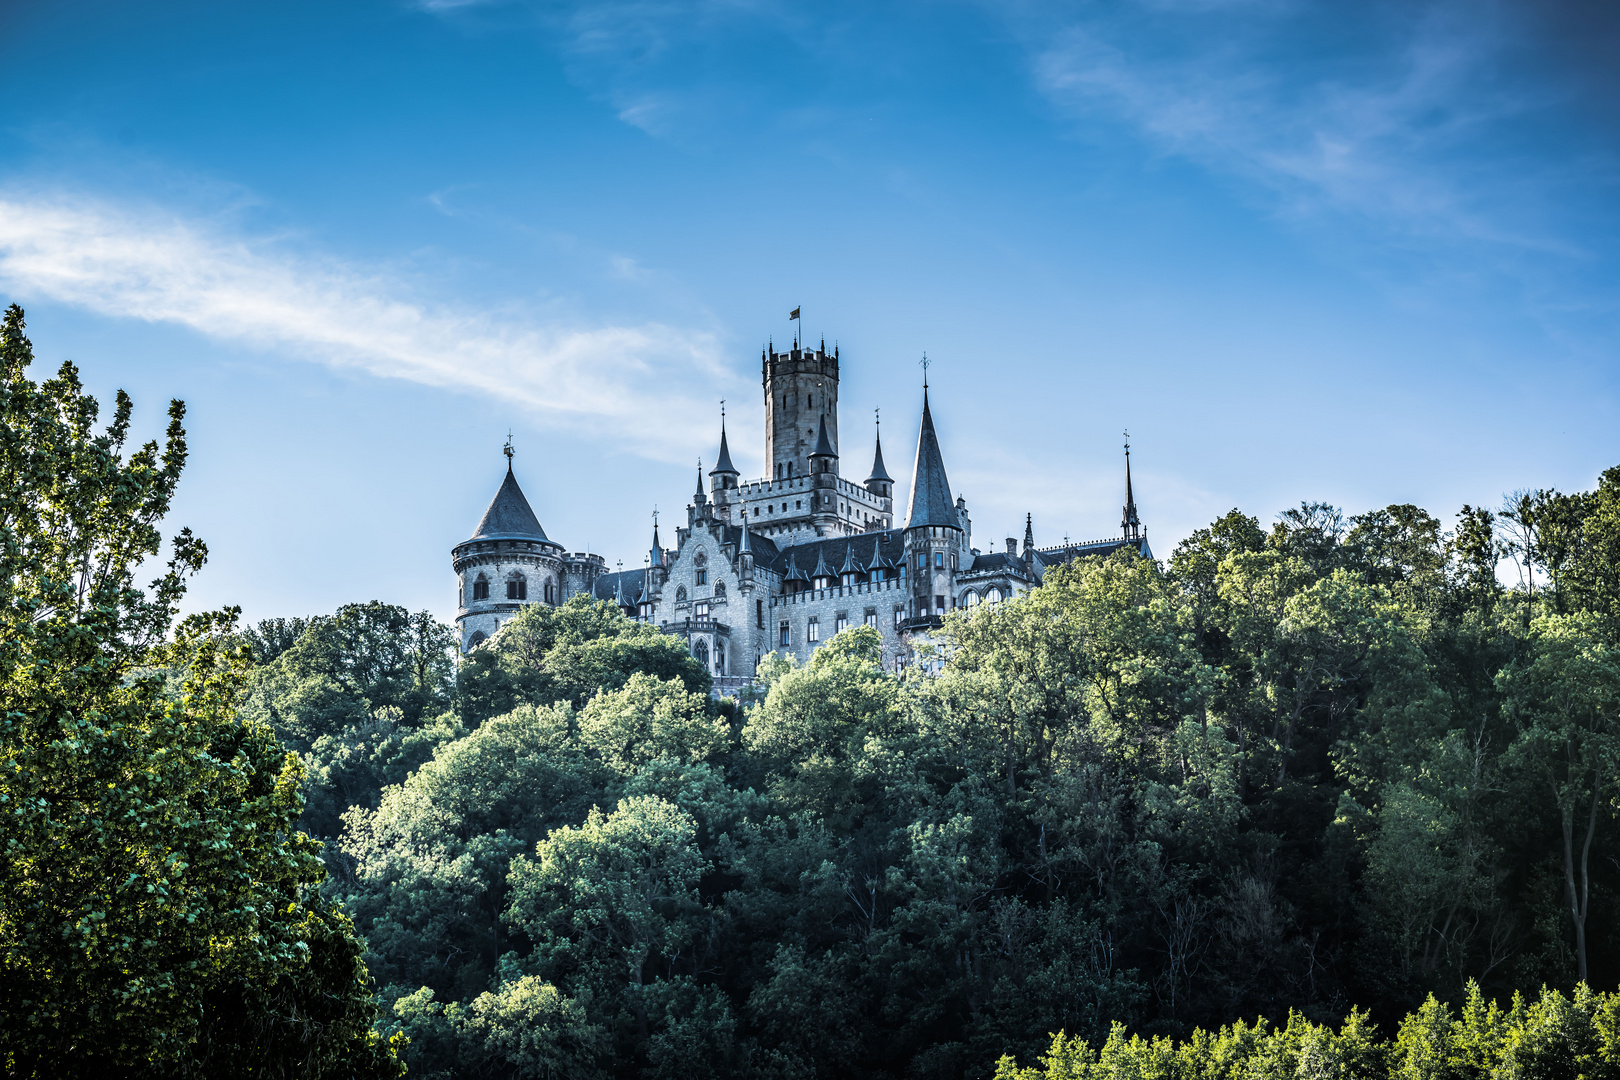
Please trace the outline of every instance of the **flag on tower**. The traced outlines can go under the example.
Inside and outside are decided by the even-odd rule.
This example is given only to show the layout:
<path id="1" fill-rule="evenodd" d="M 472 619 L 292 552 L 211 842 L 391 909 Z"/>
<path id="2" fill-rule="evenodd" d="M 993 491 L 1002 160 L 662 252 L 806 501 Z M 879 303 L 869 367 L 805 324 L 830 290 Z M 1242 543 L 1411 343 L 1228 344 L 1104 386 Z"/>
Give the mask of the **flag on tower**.
<path id="1" fill-rule="evenodd" d="M 790 321 L 793 320 L 799 319 L 800 315 L 800 308 L 796 307 L 790 313 L 789 317 Z"/>

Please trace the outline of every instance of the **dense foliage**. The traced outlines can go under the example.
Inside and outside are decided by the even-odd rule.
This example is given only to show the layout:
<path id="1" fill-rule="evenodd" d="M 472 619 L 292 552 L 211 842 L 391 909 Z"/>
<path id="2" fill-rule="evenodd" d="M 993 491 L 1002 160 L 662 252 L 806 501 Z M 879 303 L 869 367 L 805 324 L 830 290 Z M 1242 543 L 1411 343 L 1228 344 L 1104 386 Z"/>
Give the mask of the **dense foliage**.
<path id="1" fill-rule="evenodd" d="M 1119 1024 L 1148 1037 L 1179 1038 L 1253 1016 L 1290 1017 L 1287 1039 L 1345 1021 L 1370 1040 L 1367 1016 L 1389 1025 L 1426 1001 L 1506 1000 L 1518 988 L 1612 986 L 1620 971 L 1615 820 L 1620 741 L 1620 469 L 1587 494 L 1517 494 L 1498 515 L 1466 507 L 1452 530 L 1412 505 L 1347 518 L 1329 506 L 1301 505 L 1269 529 L 1235 511 L 1186 540 L 1163 566 L 1125 554 L 1058 568 L 1029 596 L 951 616 L 933 674 L 884 672 L 873 631 L 857 627 L 822 645 L 806 665 L 769 657 L 746 704 L 710 701 L 707 678 L 677 642 L 587 600 L 527 609 L 459 665 L 405 661 L 442 645 L 426 622 L 378 605 L 258 631 L 254 704 L 306 758 L 312 830 L 331 836 L 329 890 L 357 920 L 392 1023 L 409 1035 L 418 1076 L 987 1076 L 1004 1053 L 1031 1060 L 1057 1031 L 1098 1044 Z M 395 636 L 342 674 L 316 639 L 364 622 Z"/>
<path id="2" fill-rule="evenodd" d="M 1430 996 L 1420 1009 L 1404 1018 L 1393 1041 L 1382 1039 L 1363 1012 L 1353 1011 L 1338 1031 L 1293 1012 L 1284 1027 L 1238 1021 L 1212 1034 L 1199 1030 L 1179 1044 L 1164 1036 L 1146 1039 L 1117 1024 L 1099 1050 L 1081 1039 L 1057 1035 L 1037 1067 L 1018 1068 L 1011 1056 L 1001 1059 L 995 1080 L 1220 1080 L 1237 1075 L 1259 1079 L 1333 1076 L 1354 1080 L 1479 1080 L 1489 1077 L 1548 1080 L 1576 1077 L 1605 1080 L 1620 1076 L 1620 995 L 1595 993 L 1582 983 L 1571 998 L 1557 991 L 1545 992 L 1533 1003 L 1516 994 L 1507 1009 L 1488 999 L 1470 981 L 1459 1009 L 1454 1011 Z"/>
<path id="3" fill-rule="evenodd" d="M 0 1060 L 7 1076 L 397 1076 L 402 1039 L 386 1044 L 372 1028 L 371 983 L 349 920 L 317 890 L 325 876 L 317 845 L 296 830 L 303 776 L 269 727 L 242 721 L 235 707 L 249 657 L 226 643 L 232 611 L 174 622 L 187 577 L 203 563 L 205 547 L 186 530 L 174 539 L 169 562 L 145 591 L 134 576 L 161 549 L 157 523 L 166 513 L 187 454 L 180 402 L 172 403 L 166 438 L 123 456 L 133 405 L 121 392 L 111 425 L 97 433 L 97 402 L 84 394 L 71 364 L 40 385 L 25 375 L 33 356 L 20 309 L 12 306 L 0 327 L 0 848 Z"/>

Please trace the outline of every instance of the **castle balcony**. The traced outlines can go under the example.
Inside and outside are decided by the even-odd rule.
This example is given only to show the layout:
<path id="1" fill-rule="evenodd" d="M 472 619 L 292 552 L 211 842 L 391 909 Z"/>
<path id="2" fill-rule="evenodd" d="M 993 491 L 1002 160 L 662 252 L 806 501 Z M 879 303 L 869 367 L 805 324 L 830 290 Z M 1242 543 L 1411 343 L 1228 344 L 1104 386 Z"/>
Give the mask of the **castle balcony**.
<path id="1" fill-rule="evenodd" d="M 681 636 L 696 633 L 706 633 L 729 639 L 730 631 L 729 624 L 706 618 L 687 618 L 682 620 L 660 622 L 660 628 L 662 632 L 676 636 Z"/>

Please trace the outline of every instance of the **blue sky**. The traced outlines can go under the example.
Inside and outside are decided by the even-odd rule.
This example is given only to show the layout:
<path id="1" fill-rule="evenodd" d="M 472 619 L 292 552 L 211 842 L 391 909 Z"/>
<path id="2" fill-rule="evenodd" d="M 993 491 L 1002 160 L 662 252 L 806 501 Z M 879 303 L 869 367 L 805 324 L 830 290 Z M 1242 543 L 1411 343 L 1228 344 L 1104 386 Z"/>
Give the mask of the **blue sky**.
<path id="1" fill-rule="evenodd" d="M 1114 3 L 403 3 L 58 3 L 0 3 L 0 296 L 24 305 L 43 369 L 71 358 L 102 397 L 127 387 L 150 433 L 173 395 L 188 401 L 194 455 L 172 518 L 204 536 L 213 554 L 191 597 L 197 606 L 240 603 L 247 618 L 306 614 L 372 598 L 453 614 L 449 548 L 469 532 L 499 482 L 510 428 L 521 481 L 554 540 L 639 566 L 654 505 L 679 518 L 699 455 L 712 463 L 722 397 L 740 469 L 761 471 L 760 345 L 789 338 L 788 309 L 803 304 L 807 332 L 841 347 L 844 471 L 866 475 L 873 408 L 883 409 L 890 467 L 909 464 L 920 407 L 918 359 L 926 350 L 946 464 L 987 549 L 1033 514 L 1039 543 L 1110 535 L 1119 527 L 1121 431 L 1130 428 L 1139 503 L 1157 552 L 1235 505 L 1266 520 L 1304 498 L 1362 509 L 1413 501 L 1444 518 L 1523 486 L 1584 489 L 1620 458 L 1620 84 L 1616 19 L 1597 3 L 1124 0 Z"/>

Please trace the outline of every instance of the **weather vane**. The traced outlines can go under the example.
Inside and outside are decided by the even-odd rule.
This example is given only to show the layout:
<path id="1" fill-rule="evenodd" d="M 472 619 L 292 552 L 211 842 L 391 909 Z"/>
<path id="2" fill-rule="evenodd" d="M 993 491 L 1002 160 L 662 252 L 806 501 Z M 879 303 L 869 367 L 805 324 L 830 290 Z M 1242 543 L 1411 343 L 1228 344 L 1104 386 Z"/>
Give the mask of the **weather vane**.
<path id="1" fill-rule="evenodd" d="M 925 391 L 928 387 L 927 375 L 930 362 L 925 351 L 920 362 L 924 374 L 923 385 Z"/>
<path id="2" fill-rule="evenodd" d="M 514 450 L 512 444 L 512 432 L 509 427 L 508 437 L 503 450 L 504 455 L 508 457 L 509 463 L 514 456 Z"/>

